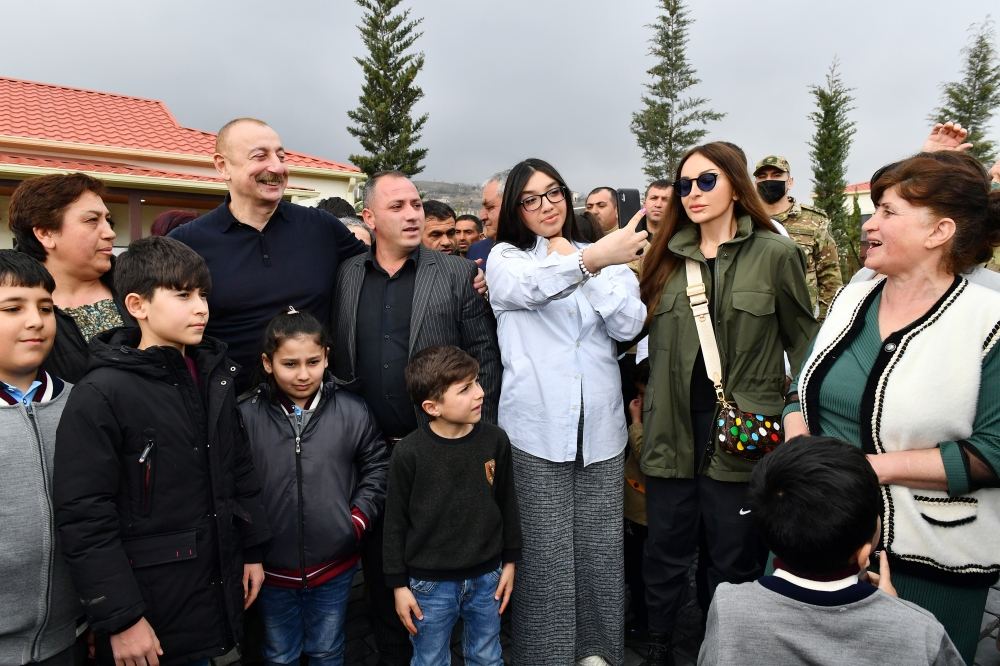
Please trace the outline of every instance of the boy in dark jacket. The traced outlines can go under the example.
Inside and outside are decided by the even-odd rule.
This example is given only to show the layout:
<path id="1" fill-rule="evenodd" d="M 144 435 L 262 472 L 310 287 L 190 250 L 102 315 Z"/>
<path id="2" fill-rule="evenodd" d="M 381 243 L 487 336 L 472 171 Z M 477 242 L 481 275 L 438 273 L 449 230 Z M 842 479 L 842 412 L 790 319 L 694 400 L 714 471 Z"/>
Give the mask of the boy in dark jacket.
<path id="1" fill-rule="evenodd" d="M 111 329 L 92 340 L 90 369 L 69 399 L 57 435 L 54 489 L 57 522 L 71 572 L 97 640 L 98 662 L 188 664 L 223 655 L 239 641 L 242 611 L 255 599 L 263 578 L 262 547 L 268 536 L 252 460 L 236 405 L 233 380 L 239 369 L 226 358 L 225 344 L 202 336 L 208 317 L 206 295 L 212 281 L 205 263 L 194 251 L 172 239 L 153 237 L 133 242 L 116 267 L 115 283 L 139 329 Z"/>
<path id="2" fill-rule="evenodd" d="M 11 250 L 0 250 L 0 461 L 0 581 L 0 664 L 40 664 L 66 666 L 74 665 L 74 643 L 83 614 L 56 537 L 51 495 L 51 483 L 56 428 L 71 388 L 40 368 L 53 346 L 56 330 L 53 299 L 54 280 L 43 265 L 26 254 Z"/>
<path id="3" fill-rule="evenodd" d="M 424 411 L 431 421 L 398 442 L 391 459 L 384 531 L 384 575 L 387 584 L 394 589 L 397 616 L 410 633 L 414 649 L 413 666 L 449 664 L 451 631 L 459 616 L 464 622 L 463 652 L 467 663 L 501 665 L 500 618 L 513 590 L 515 562 L 521 558 L 521 534 L 513 478 L 509 438 L 502 429 L 480 421 L 485 390 L 478 384 L 478 361 L 457 347 L 441 346 L 427 348 L 414 355 L 405 371 L 407 389 L 414 404 Z"/>

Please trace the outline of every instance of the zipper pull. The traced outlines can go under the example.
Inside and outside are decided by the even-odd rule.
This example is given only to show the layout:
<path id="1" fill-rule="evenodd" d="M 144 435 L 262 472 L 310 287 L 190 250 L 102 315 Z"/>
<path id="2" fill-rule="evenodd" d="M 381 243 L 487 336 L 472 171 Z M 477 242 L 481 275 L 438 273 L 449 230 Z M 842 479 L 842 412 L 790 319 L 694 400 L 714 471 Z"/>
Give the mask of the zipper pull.
<path id="1" fill-rule="evenodd" d="M 298 456 L 301 452 L 301 445 L 300 447 L 301 440 L 300 436 L 296 436 L 295 441 L 295 452 Z"/>
<path id="2" fill-rule="evenodd" d="M 148 439 L 146 444 L 139 457 L 138 462 L 141 464 L 145 463 L 154 445 L 154 440 Z"/>

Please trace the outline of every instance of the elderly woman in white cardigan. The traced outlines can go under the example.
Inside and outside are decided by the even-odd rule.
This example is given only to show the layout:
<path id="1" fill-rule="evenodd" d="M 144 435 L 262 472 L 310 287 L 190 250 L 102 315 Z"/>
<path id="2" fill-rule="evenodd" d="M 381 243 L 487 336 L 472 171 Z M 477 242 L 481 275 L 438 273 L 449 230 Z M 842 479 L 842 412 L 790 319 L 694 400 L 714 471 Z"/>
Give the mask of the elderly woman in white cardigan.
<path id="1" fill-rule="evenodd" d="M 878 209 L 864 227 L 870 247 L 864 264 L 880 277 L 846 286 L 837 296 L 797 380 L 787 397 L 784 422 L 788 437 L 807 432 L 838 437 L 864 449 L 882 484 L 884 511 L 881 544 L 888 554 L 899 596 L 931 610 L 942 623 L 967 662 L 972 663 L 988 589 L 1000 572 L 1000 293 L 969 282 L 962 274 L 987 259 L 1000 241 L 1000 192 L 992 192 L 985 169 L 971 157 L 959 152 L 922 153 L 884 168 L 872 178 L 872 197 Z"/>

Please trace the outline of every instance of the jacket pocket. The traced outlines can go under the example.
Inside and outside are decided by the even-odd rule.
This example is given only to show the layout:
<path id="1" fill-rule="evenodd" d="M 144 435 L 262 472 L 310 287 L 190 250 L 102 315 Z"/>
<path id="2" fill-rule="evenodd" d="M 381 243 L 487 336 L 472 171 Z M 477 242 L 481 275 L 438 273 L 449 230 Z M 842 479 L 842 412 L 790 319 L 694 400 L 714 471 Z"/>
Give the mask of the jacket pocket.
<path id="1" fill-rule="evenodd" d="M 675 311 L 679 306 L 679 293 L 663 293 L 653 313 L 653 319 L 650 323 L 649 348 L 665 349 L 676 342 L 675 336 L 671 331 L 675 331 L 676 321 L 681 313 Z"/>
<path id="2" fill-rule="evenodd" d="M 152 432 L 144 432 L 142 442 L 142 449 L 134 460 L 138 468 L 137 473 L 138 480 L 134 496 L 137 516 L 148 517 L 152 511 L 155 484 L 156 470 L 157 447 L 155 437 Z"/>
<path id="3" fill-rule="evenodd" d="M 733 308 L 760 317 L 774 314 L 775 310 L 775 300 L 773 294 L 768 292 L 740 291 L 732 292 Z"/>
<path id="4" fill-rule="evenodd" d="M 777 329 L 777 323 L 774 318 L 775 310 L 775 301 L 774 296 L 771 292 L 749 291 L 732 291 L 732 303 L 734 311 L 735 326 L 730 329 L 735 335 L 735 348 L 737 352 L 761 352 L 770 348 L 768 337 L 776 337 Z M 769 332 L 768 328 L 774 328 L 773 332 Z"/>
<path id="5" fill-rule="evenodd" d="M 914 495 L 914 500 L 922 518 L 931 524 L 943 527 L 954 527 L 971 523 L 976 520 L 978 508 L 978 499 L 971 497 L 933 497 Z"/>
<path id="6" fill-rule="evenodd" d="M 123 546 L 132 568 L 136 569 L 197 558 L 196 529 L 134 538 L 123 540 Z"/>

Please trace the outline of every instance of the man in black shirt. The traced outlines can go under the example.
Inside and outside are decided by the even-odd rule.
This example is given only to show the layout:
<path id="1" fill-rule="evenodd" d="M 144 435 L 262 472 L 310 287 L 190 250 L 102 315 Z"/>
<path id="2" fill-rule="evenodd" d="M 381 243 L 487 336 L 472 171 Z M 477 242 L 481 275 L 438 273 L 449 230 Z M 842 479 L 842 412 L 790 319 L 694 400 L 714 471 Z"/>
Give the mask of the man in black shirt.
<path id="1" fill-rule="evenodd" d="M 279 134 L 261 120 L 242 118 L 227 123 L 218 133 L 213 158 L 217 172 L 225 179 L 230 193 L 222 205 L 198 219 L 173 231 L 170 236 L 189 245 L 206 260 L 214 283 L 209 299 L 211 316 L 205 333 L 225 341 L 229 348 L 229 355 L 242 366 L 236 384 L 240 392 L 249 387 L 259 362 L 261 337 L 268 321 L 290 305 L 314 315 L 319 321 L 328 321 L 337 268 L 342 261 L 368 249 L 338 219 L 323 210 L 296 205 L 282 200 L 289 174 Z"/>
<path id="2" fill-rule="evenodd" d="M 483 421 L 496 423 L 501 370 L 495 320 L 488 303 L 473 289 L 472 280 L 478 270 L 472 262 L 421 247 L 424 213 L 419 192 L 406 176 L 399 172 L 376 173 L 365 185 L 363 219 L 375 232 L 375 242 L 369 253 L 347 259 L 339 269 L 332 320 L 334 375 L 364 396 L 388 441 L 393 442 L 415 430 L 417 415 L 405 389 L 404 370 L 409 359 L 417 352 L 430 346 L 457 345 L 480 363 L 480 382 L 484 388 Z M 409 640 L 396 615 L 392 588 L 386 588 L 382 575 L 381 524 L 372 528 L 364 546 L 364 564 L 381 664 L 409 664 L 411 650 Z"/>

